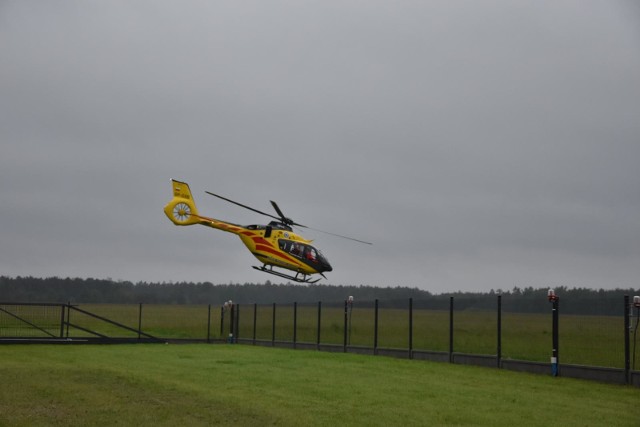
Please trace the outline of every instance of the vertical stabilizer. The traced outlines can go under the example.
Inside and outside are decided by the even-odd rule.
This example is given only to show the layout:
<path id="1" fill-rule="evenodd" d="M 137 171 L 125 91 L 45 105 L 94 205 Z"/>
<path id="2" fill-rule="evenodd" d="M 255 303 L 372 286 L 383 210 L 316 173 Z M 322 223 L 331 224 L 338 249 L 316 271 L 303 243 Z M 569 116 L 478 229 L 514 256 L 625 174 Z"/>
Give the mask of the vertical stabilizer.
<path id="1" fill-rule="evenodd" d="M 188 184 L 172 179 L 173 195 L 173 199 L 165 206 L 164 211 L 167 217 L 176 225 L 191 225 L 200 223 L 197 210 Z"/>

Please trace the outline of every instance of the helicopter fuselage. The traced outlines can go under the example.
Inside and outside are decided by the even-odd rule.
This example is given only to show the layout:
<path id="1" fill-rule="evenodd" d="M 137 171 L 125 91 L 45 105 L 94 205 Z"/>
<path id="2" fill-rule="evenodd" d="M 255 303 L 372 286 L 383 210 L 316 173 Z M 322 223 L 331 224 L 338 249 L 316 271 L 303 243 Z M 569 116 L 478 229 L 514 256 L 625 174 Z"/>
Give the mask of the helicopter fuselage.
<path id="1" fill-rule="evenodd" d="M 332 267 L 320 250 L 311 245 L 312 241 L 306 239 L 292 231 L 291 227 L 284 224 L 273 222 L 267 225 L 252 225 L 244 226 L 210 218 L 200 217 L 200 223 L 224 231 L 237 234 L 249 251 L 262 263 L 280 267 L 300 273 L 308 275 L 332 271 Z"/>
<path id="2" fill-rule="evenodd" d="M 306 239 L 294 232 L 290 224 L 295 224 L 291 220 L 282 216 L 282 221 L 273 221 L 266 225 L 252 225 L 244 226 L 209 217 L 201 216 L 198 212 L 188 185 L 183 182 L 172 180 L 173 192 L 173 199 L 165 206 L 164 211 L 166 215 L 175 225 L 186 226 L 199 224 L 238 235 L 241 240 L 247 248 L 263 265 L 255 268 L 261 271 L 300 282 L 313 283 L 318 280 L 313 280 L 307 277 L 318 273 L 324 277 L 323 273 L 332 271 L 332 267 L 325 256 Z M 276 267 L 280 267 L 296 273 L 295 276 L 272 269 Z M 276 204 L 272 202 L 274 206 L 279 211 Z"/>

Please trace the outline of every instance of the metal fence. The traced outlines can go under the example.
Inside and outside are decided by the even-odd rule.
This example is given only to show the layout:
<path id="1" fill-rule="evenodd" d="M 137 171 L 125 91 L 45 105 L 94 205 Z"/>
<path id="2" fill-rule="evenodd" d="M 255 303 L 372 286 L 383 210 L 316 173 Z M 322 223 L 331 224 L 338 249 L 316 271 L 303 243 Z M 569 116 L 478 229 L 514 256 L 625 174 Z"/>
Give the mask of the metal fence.
<path id="1" fill-rule="evenodd" d="M 640 386 L 640 351 L 636 352 L 640 302 L 632 303 L 626 295 L 619 303 L 619 315 L 580 314 L 562 314 L 565 304 L 571 309 L 570 302 L 551 300 L 541 312 L 516 312 L 507 297 L 495 296 L 494 307 L 478 309 L 467 300 L 452 297 L 447 300 L 400 300 L 355 302 L 351 299 L 334 303 L 248 304 L 226 303 L 222 305 L 78 304 L 0 303 L 0 343 L 25 342 L 139 342 L 174 341 L 236 343 L 379 355 L 477 365 L 589 379 Z"/>

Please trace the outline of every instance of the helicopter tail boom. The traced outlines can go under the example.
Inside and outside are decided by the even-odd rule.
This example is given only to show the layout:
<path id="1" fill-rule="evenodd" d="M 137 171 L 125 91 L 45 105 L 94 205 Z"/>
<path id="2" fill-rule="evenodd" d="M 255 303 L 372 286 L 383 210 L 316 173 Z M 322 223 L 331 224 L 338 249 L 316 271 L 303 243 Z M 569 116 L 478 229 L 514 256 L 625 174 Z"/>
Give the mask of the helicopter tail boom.
<path id="1" fill-rule="evenodd" d="M 167 217 L 176 225 L 192 225 L 200 223 L 200 218 L 188 184 L 172 179 L 173 195 L 173 199 L 165 206 L 164 211 Z"/>

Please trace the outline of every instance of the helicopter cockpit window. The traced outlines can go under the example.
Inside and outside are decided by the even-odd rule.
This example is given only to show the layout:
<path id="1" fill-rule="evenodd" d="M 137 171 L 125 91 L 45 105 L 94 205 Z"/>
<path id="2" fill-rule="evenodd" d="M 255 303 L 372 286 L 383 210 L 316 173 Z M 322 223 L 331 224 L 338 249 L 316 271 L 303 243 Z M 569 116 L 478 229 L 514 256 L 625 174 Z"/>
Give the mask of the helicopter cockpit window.
<path id="1" fill-rule="evenodd" d="M 293 241 L 282 239 L 278 241 L 280 249 L 294 256 L 299 258 L 303 258 L 314 262 L 318 262 L 318 251 L 311 246 Z"/>
<path id="2" fill-rule="evenodd" d="M 303 253 L 304 249 L 303 245 L 295 242 L 292 242 L 290 246 L 289 252 L 294 255 L 298 257 L 301 257 Z"/>
<path id="3" fill-rule="evenodd" d="M 312 247 L 306 247 L 305 252 L 305 258 L 311 261 L 316 262 L 317 262 L 317 255 L 316 250 Z"/>

